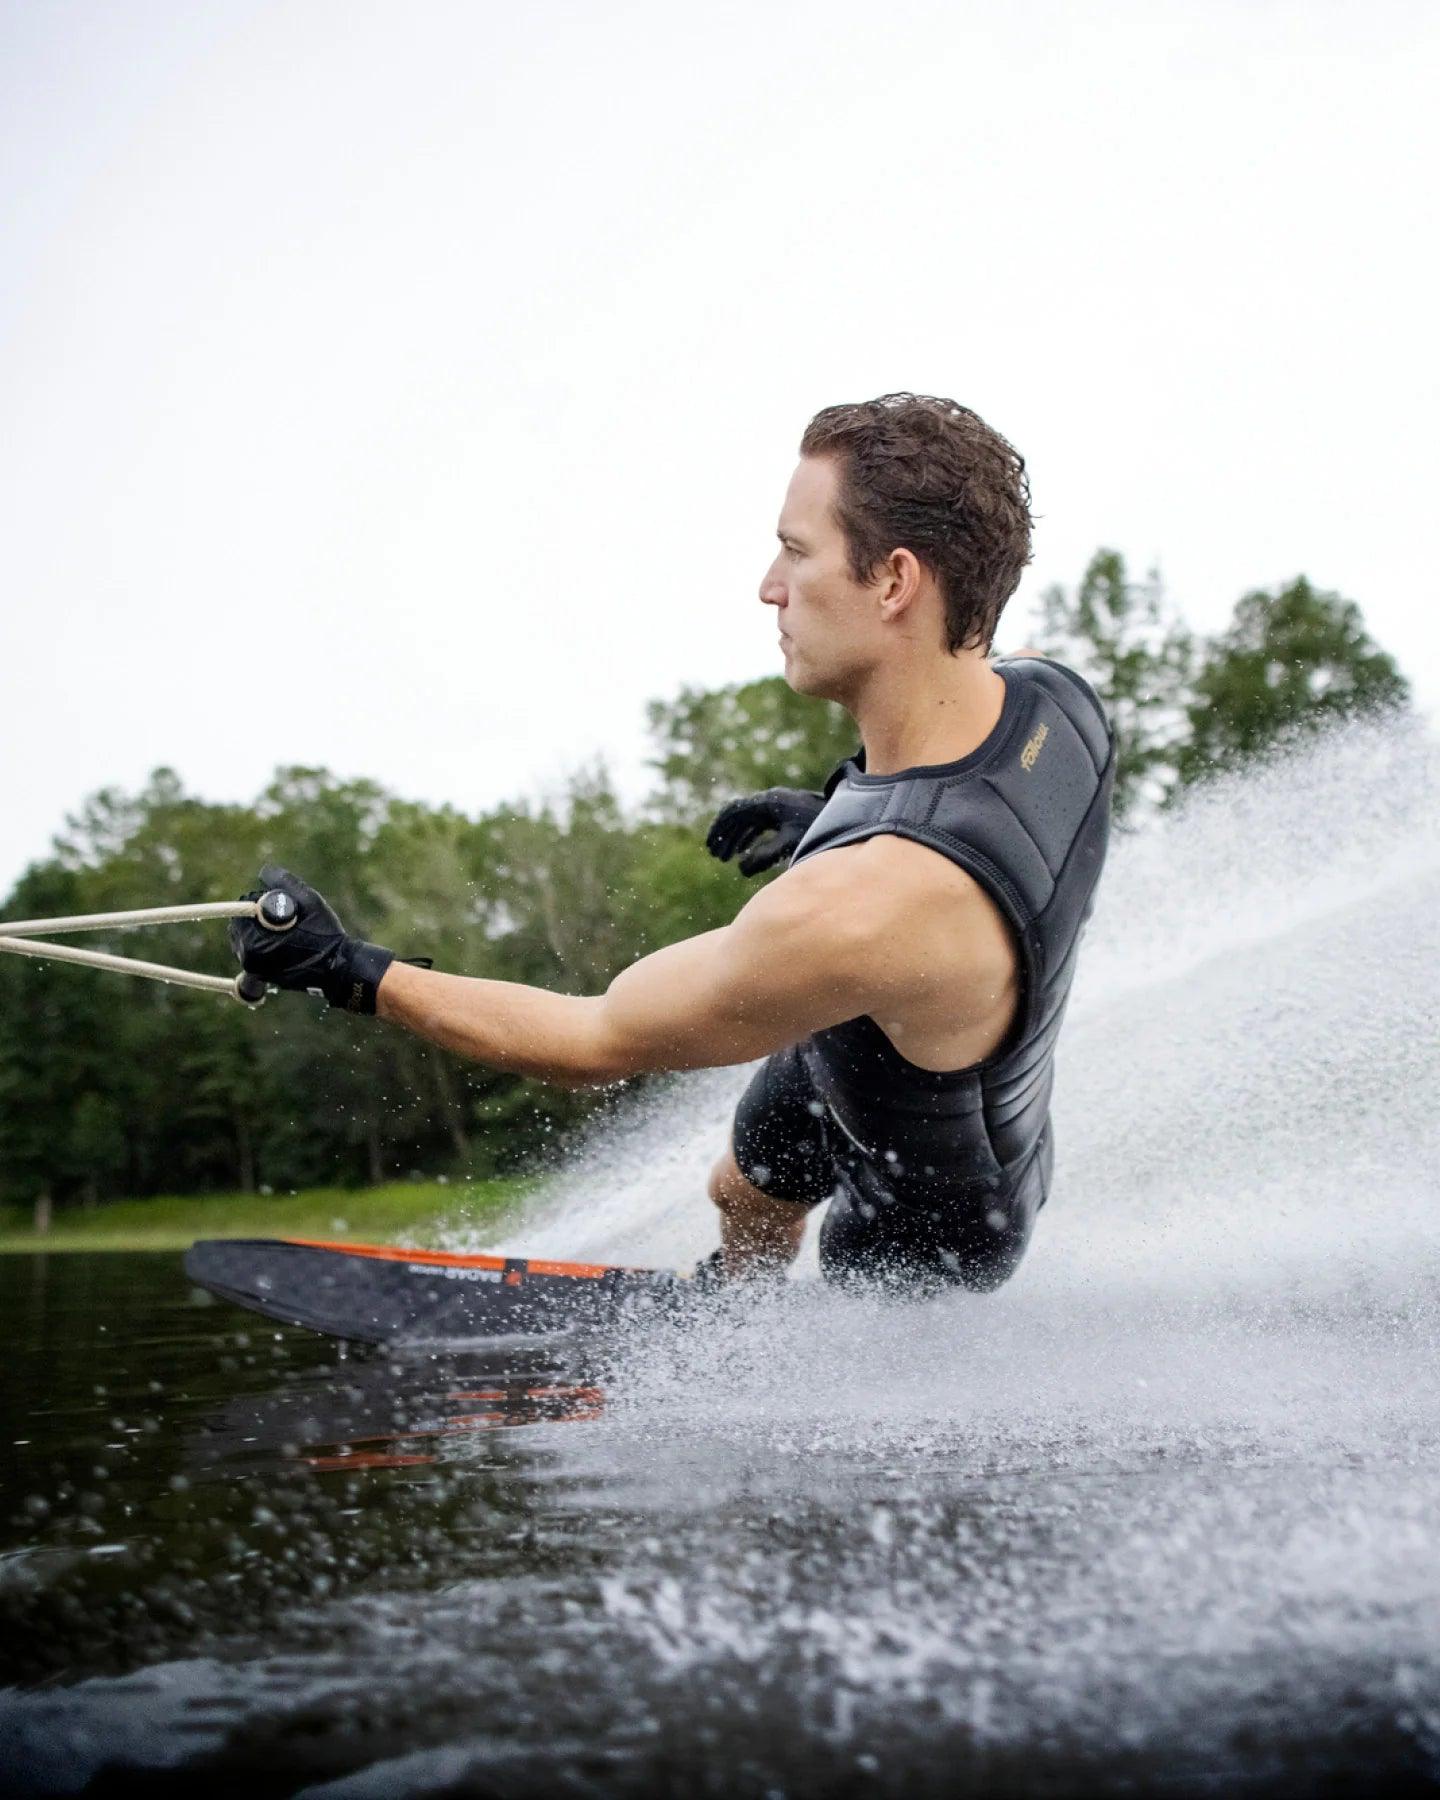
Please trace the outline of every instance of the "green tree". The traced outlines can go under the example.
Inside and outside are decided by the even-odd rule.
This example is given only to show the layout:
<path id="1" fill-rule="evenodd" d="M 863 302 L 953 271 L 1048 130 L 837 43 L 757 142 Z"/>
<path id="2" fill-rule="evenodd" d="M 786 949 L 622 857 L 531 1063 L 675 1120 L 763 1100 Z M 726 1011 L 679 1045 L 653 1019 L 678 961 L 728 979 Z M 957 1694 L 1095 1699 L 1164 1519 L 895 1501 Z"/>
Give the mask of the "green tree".
<path id="1" fill-rule="evenodd" d="M 643 866 L 648 832 L 627 816 L 604 766 L 578 769 L 555 799 L 506 806 L 476 822 L 469 849 L 476 922 L 468 935 L 471 972 L 575 994 L 600 994 L 622 969 L 657 946 L 657 919 Z M 548 1152 L 570 1127 L 603 1101 L 594 1092 L 569 1090 L 491 1071 L 466 1070 L 478 1140 L 476 1154 L 485 1167 L 507 1169 L 524 1157 Z"/>
<path id="2" fill-rule="evenodd" d="M 0 1187 L 17 1200 L 51 1192 L 61 1202 L 118 1188 L 131 1193 L 372 1178 L 406 1168 L 466 1161 L 473 1096 L 459 1062 L 395 1033 L 379 1032 L 300 1000 L 273 1002 L 257 1015 L 168 987 L 0 958 Z M 475 907 L 465 856 L 475 826 L 451 811 L 408 806 L 369 782 L 341 782 L 321 769 L 281 770 L 254 808 L 215 807 L 193 798 L 163 769 L 135 796 L 104 790 L 71 819 L 52 859 L 30 871 L 5 910 L 38 915 L 107 910 L 235 895 L 269 855 L 315 879 L 356 926 L 404 951 L 436 948 L 451 967 Z M 233 970 L 221 926 L 189 924 L 90 937 L 96 946 L 190 967 Z M 123 1122 L 124 1172 L 114 1125 Z"/>
<path id="3" fill-rule="evenodd" d="M 1237 603 L 1230 627 L 1207 645 L 1188 712 L 1189 735 L 1177 761 L 1180 777 L 1187 784 L 1244 763 L 1287 737 L 1337 720 L 1405 707 L 1410 689 L 1393 658 L 1368 635 L 1357 603 L 1317 589 L 1303 575 L 1279 590 L 1253 590 Z"/>
<path id="4" fill-rule="evenodd" d="M 695 824 L 730 798 L 776 785 L 818 790 L 836 764 L 856 751 L 859 737 L 853 722 L 840 706 L 795 693 L 781 677 L 773 676 L 711 690 L 685 687 L 674 700 L 652 702 L 648 710 L 649 725 L 658 753 L 651 763 L 661 778 L 653 809 L 662 819 Z"/>
<path id="5" fill-rule="evenodd" d="M 6 955 L 0 958 L 0 1190 L 6 1199 L 28 1205 L 63 1188 L 68 1173 L 62 1161 L 73 1112 L 91 1084 L 96 1039 L 108 1024 L 123 1025 L 102 996 L 97 1007 L 87 990 L 85 972 Z M 52 863 L 32 867 L 21 877 L 4 908 L 8 917 L 46 917 L 86 910 L 86 895 L 78 877 Z"/>
<path id="6" fill-rule="evenodd" d="M 81 1094 L 71 1111 L 68 1131 L 61 1154 L 65 1174 L 78 1184 L 84 1203 L 88 1206 L 96 1206 L 102 1194 L 111 1192 L 127 1167 L 128 1149 L 123 1117 L 118 1103 L 112 1096 L 91 1091 Z"/>
<path id="7" fill-rule="evenodd" d="M 1157 571 L 1140 582 L 1131 581 L 1121 552 L 1102 548 L 1095 553 L 1073 593 L 1057 584 L 1040 596 L 1039 647 L 1086 676 L 1107 708 L 1117 739 L 1116 816 L 1123 819 L 1143 805 L 1161 803 L 1177 780 L 1177 758 L 1186 731 L 1186 711 L 1195 658 L 1194 640 L 1168 603 Z"/>
<path id="8" fill-rule="evenodd" d="M 742 876 L 734 863 L 722 863 L 705 849 L 702 825 L 649 822 L 638 830 L 634 879 L 637 891 L 643 895 L 650 941 L 653 948 L 727 925 L 758 885 Z"/>
<path id="9" fill-rule="evenodd" d="M 636 835 L 603 766 L 576 771 L 556 801 L 520 802 L 487 818 L 475 846 L 475 882 L 484 902 L 483 923 L 493 966 L 485 971 L 572 993 L 596 993 L 651 944 L 644 895 L 635 882 Z"/>

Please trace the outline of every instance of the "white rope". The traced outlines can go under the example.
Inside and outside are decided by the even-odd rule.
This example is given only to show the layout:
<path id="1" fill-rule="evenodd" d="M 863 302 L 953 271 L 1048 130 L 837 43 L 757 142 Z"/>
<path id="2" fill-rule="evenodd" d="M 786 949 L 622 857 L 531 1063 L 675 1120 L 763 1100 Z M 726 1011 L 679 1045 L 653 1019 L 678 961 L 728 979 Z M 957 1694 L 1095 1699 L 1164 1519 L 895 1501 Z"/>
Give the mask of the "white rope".
<path id="1" fill-rule="evenodd" d="M 47 919 L 0 923 L 0 952 L 118 972 L 201 990 L 222 993 L 251 1005 L 260 1003 L 239 991 L 240 977 L 212 976 L 122 956 L 41 941 L 56 933 L 129 928 L 186 921 L 260 916 L 258 902 L 236 900 Z"/>
<path id="2" fill-rule="evenodd" d="M 257 916 L 257 902 L 236 900 L 47 919 L 0 922 L 0 936 L 16 938 L 115 928 L 125 929 L 149 925 L 199 920 Z"/>
<path id="3" fill-rule="evenodd" d="M 168 983 L 237 996 L 235 978 L 212 976 L 125 957 L 30 939 L 0 936 L 0 951 L 36 958 L 65 962 L 144 977 Z"/>

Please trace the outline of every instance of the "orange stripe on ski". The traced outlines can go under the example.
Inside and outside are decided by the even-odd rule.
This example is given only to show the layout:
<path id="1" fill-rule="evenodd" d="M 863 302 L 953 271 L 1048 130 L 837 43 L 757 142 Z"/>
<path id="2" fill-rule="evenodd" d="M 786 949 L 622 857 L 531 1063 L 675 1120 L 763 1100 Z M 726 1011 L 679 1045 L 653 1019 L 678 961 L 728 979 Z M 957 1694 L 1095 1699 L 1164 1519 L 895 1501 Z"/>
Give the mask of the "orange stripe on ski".
<path id="1" fill-rule="evenodd" d="M 611 1266 L 517 1257 L 507 1258 L 490 1254 L 456 1253 L 391 1246 L 363 1245 L 340 1241 L 287 1238 L 281 1241 L 292 1245 L 373 1259 L 439 1266 L 465 1267 L 501 1271 L 509 1264 L 528 1274 L 565 1276 L 573 1278 L 598 1279 L 607 1274 Z M 647 1274 L 657 1272 L 649 1269 L 637 1268 L 633 1272 Z"/>
<path id="2" fill-rule="evenodd" d="M 510 1259 L 488 1254 L 464 1254 L 390 1246 L 374 1246 L 335 1241 L 288 1238 L 280 1241 L 297 1246 L 342 1253 L 371 1259 L 443 1266 L 455 1266 L 502 1270 Z"/>

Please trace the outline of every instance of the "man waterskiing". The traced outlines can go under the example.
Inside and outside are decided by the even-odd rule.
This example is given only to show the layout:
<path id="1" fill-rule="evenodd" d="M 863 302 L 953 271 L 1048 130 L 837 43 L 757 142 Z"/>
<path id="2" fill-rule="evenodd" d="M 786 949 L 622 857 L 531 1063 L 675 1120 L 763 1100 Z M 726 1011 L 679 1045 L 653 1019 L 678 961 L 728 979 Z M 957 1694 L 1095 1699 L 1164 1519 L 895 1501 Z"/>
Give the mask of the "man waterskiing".
<path id="1" fill-rule="evenodd" d="M 570 1086 L 765 1058 L 739 1103 L 729 1144 L 709 1178 L 723 1241 L 700 1271 L 714 1284 L 781 1271 L 798 1251 L 808 1210 L 834 1197 L 820 1236 L 821 1271 L 832 1280 L 878 1279 L 926 1291 L 951 1284 L 993 1289 L 1017 1267 L 1048 1189 L 1054 1153 L 1049 1118 L 1054 1048 L 1106 849 L 1115 746 L 1098 699 L 1078 675 L 1043 657 L 990 660 L 992 636 L 1030 554 L 1029 490 L 1022 457 L 973 412 L 948 399 L 896 394 L 821 411 L 806 429 L 759 599 L 775 609 L 789 686 L 840 703 L 854 718 L 864 750 L 833 773 L 823 795 L 780 789 L 730 803 L 711 826 L 709 848 L 751 874 L 789 862 L 726 926 L 664 948 L 629 967 L 600 996 L 578 997 L 419 967 L 348 934 L 320 894 L 282 868 L 262 870 L 260 887 L 290 894 L 298 919 L 283 933 L 247 917 L 231 924 L 232 942 L 247 974 L 385 1019 L 492 1067 Z"/>

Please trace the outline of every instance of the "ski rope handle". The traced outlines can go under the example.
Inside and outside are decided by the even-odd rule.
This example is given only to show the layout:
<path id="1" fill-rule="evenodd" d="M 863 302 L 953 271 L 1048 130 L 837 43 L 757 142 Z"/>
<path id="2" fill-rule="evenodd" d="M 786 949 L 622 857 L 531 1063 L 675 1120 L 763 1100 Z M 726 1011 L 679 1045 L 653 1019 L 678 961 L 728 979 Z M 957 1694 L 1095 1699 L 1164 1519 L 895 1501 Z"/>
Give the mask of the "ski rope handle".
<path id="1" fill-rule="evenodd" d="M 244 972 L 235 977 L 219 977 L 78 947 L 34 941 L 59 933 L 114 929 L 211 919 L 254 918 L 267 928 L 279 932 L 291 929 L 299 915 L 292 897 L 276 888 L 261 895 L 259 901 L 216 902 L 57 918 L 0 923 L 0 952 L 103 969 L 212 992 L 223 993 L 253 1008 L 263 1002 L 269 989 L 262 978 Z"/>

